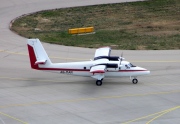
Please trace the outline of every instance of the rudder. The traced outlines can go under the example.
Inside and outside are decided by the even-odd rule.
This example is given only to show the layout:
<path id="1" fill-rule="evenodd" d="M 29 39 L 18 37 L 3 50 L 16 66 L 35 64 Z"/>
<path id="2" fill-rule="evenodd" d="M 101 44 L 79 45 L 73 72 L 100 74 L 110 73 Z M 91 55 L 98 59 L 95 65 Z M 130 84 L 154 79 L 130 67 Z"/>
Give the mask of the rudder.
<path id="1" fill-rule="evenodd" d="M 51 64 L 51 62 L 45 50 L 44 49 L 44 48 L 41 43 L 39 39 L 28 39 L 27 44 L 28 48 L 29 56 L 31 67 L 31 68 L 35 69 L 39 69 L 39 65 L 43 65 L 45 67 Z"/>

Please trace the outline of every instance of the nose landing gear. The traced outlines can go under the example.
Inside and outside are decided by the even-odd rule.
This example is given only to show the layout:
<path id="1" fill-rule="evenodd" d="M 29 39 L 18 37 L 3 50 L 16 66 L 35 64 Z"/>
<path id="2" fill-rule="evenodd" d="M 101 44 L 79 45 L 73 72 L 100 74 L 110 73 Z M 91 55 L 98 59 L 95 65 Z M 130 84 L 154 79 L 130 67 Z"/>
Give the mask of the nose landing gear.
<path id="1" fill-rule="evenodd" d="M 97 80 L 96 83 L 97 86 L 101 86 L 102 84 L 102 80 Z"/>
<path id="2" fill-rule="evenodd" d="M 138 82 L 138 81 L 135 77 L 132 81 L 133 84 L 137 84 Z"/>

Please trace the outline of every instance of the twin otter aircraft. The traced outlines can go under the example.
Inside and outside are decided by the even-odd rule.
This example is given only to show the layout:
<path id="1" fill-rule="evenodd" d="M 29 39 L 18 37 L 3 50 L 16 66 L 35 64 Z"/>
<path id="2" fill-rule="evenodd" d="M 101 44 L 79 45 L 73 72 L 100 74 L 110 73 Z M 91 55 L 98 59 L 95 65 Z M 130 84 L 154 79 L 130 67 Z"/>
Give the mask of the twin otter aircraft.
<path id="1" fill-rule="evenodd" d="M 144 68 L 138 67 L 133 65 L 129 62 L 127 61 L 123 61 L 124 58 L 116 56 L 110 56 L 111 51 L 111 47 L 106 47 L 98 48 L 95 53 L 94 60 L 88 61 L 79 62 L 59 63 L 52 63 L 42 45 L 39 39 L 28 39 L 28 43 L 27 43 L 29 54 L 31 66 L 33 69 L 46 71 L 50 71 L 59 73 L 64 74 L 68 74 L 80 76 L 90 76 L 93 78 L 97 79 L 96 83 L 97 87 L 102 85 L 102 81 L 105 76 L 108 77 L 129 77 L 133 77 L 132 82 L 132 83 L 136 84 L 139 82 L 136 78 L 137 76 L 151 74 L 149 73 L 151 72 Z"/>

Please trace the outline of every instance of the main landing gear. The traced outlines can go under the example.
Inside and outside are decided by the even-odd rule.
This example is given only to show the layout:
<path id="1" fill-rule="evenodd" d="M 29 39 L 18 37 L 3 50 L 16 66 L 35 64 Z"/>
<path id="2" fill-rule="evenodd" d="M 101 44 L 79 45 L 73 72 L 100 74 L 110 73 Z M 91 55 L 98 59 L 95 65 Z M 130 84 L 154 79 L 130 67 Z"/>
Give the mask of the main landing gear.
<path id="1" fill-rule="evenodd" d="M 103 77 L 101 80 L 97 80 L 96 83 L 97 86 L 101 86 L 102 84 Z"/>
<path id="2" fill-rule="evenodd" d="M 138 82 L 138 81 L 135 77 L 132 81 L 133 84 L 137 84 Z"/>
<path id="3" fill-rule="evenodd" d="M 97 80 L 96 83 L 97 86 L 101 86 L 102 84 L 103 77 L 101 80 Z M 138 82 L 138 81 L 135 77 L 132 81 L 133 84 L 137 84 Z"/>

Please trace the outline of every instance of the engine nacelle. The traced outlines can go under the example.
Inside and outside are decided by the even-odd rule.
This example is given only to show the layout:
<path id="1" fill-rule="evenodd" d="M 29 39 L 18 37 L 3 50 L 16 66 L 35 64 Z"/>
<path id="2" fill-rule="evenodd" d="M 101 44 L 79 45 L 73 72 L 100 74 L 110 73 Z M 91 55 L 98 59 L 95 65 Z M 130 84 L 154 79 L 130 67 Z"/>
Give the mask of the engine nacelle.
<path id="1" fill-rule="evenodd" d="M 95 57 L 94 60 L 103 59 L 104 59 L 104 58 L 109 60 L 110 61 L 119 61 L 119 56 L 98 56 L 100 57 Z"/>

